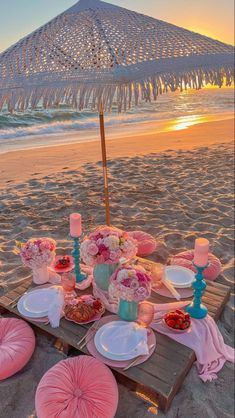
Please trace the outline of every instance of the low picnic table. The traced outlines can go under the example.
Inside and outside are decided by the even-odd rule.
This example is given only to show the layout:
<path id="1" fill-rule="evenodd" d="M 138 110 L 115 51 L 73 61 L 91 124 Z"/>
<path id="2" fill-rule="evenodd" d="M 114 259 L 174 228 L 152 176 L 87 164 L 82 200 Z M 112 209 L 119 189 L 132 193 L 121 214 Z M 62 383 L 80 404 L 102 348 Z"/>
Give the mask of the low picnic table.
<path id="1" fill-rule="evenodd" d="M 174 397 L 180 388 L 183 382 L 185 377 L 191 368 L 196 358 L 193 350 L 159 333 L 156 336 L 157 343 L 155 352 L 146 362 L 131 368 L 126 371 L 118 368 L 112 368 L 113 371 L 118 381 L 137 393 L 141 394 L 152 402 L 157 404 L 159 408 L 164 411 L 168 410 Z M 42 323 L 36 323 L 32 320 L 27 320 L 38 329 L 42 330 L 56 338 L 67 353 L 70 347 L 72 347 L 85 354 L 89 354 L 86 348 L 78 350 L 78 341 L 84 336 L 88 328 L 93 324 L 81 325 L 62 319 L 60 323 L 60 327 L 53 329 L 50 325 L 46 325 Z M 221 284 L 212 282 L 207 282 L 207 287 L 202 300 L 207 307 L 210 314 L 216 322 L 219 318 L 230 296 L 230 288 Z M 21 317 L 16 307 L 10 305 L 19 295 L 23 295 L 32 285 L 31 279 L 27 279 L 19 286 L 10 291 L 0 298 L 0 309 L 2 313 L 6 312 Z M 153 292 L 149 300 L 154 303 L 163 303 L 172 302 L 172 299 L 164 297 Z M 140 264 L 148 267 L 152 262 L 148 260 L 139 259 Z M 80 295 L 92 293 L 92 288 L 89 288 L 84 291 L 76 291 Z"/>

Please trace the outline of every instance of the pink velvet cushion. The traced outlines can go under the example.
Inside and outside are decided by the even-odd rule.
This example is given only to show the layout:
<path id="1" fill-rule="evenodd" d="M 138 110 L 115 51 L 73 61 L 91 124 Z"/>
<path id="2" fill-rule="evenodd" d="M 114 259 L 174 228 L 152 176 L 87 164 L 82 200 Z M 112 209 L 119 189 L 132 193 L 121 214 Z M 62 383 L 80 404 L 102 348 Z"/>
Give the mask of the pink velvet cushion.
<path id="1" fill-rule="evenodd" d="M 188 251 L 182 252 L 174 256 L 171 260 L 171 264 L 177 265 L 188 268 L 196 272 L 196 270 L 192 263 L 194 258 L 194 250 L 190 250 Z M 203 274 L 206 280 L 210 280 L 212 281 L 216 279 L 220 273 L 221 271 L 221 263 L 219 259 L 212 254 L 210 252 L 209 257 L 209 264 L 208 268 L 205 269 Z"/>
<path id="2" fill-rule="evenodd" d="M 155 251 L 157 244 L 155 238 L 149 234 L 142 231 L 131 231 L 133 232 L 128 232 L 128 233 L 131 237 L 137 241 L 138 245 L 138 250 L 137 255 L 141 257 L 142 256 L 147 256 L 151 254 Z"/>
<path id="3" fill-rule="evenodd" d="M 80 356 L 61 361 L 49 370 L 42 378 L 37 389 L 36 396 L 36 410 L 38 418 L 113 418 L 116 412 L 118 403 L 118 391 L 117 384 L 113 375 L 107 366 L 90 356 Z"/>
<path id="4" fill-rule="evenodd" d="M 0 318 L 0 380 L 5 379 L 13 375 L 23 368 L 27 363 L 31 357 L 34 351 L 35 347 L 35 337 L 33 332 L 30 326 L 25 322 L 21 320 L 13 318 Z"/>

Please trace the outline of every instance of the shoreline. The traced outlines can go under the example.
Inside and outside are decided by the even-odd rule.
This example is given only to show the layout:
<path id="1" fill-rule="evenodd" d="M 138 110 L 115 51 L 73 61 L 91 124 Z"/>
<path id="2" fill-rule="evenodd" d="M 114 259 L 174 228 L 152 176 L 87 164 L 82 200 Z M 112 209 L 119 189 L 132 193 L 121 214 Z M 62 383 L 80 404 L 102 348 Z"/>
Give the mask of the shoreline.
<path id="1" fill-rule="evenodd" d="M 133 136 L 133 131 L 135 131 L 135 137 L 137 138 L 144 135 L 156 134 L 186 130 L 193 126 L 206 123 L 233 119 L 235 115 L 231 112 L 225 111 L 224 112 L 208 114 L 190 114 L 173 118 L 156 120 L 157 121 L 150 120 L 131 123 L 125 123 L 121 120 L 113 125 L 109 125 L 107 121 L 108 115 L 105 118 L 106 124 L 105 126 L 106 140 L 109 141 L 114 139 L 117 140 L 121 137 L 129 138 Z M 97 127 L 79 130 L 70 130 L 62 132 L 22 136 L 14 137 L 0 140 L 0 155 L 12 152 L 54 147 L 62 145 L 75 144 L 79 144 L 99 141 L 99 124 L 98 113 L 97 116 Z"/>
<path id="2" fill-rule="evenodd" d="M 48 175 L 66 170 L 77 169 L 86 163 L 94 163 L 101 160 L 101 148 L 99 139 L 91 142 L 74 143 L 44 147 L 26 150 L 11 151 L 0 155 L 0 189 L 13 184 L 17 184 L 22 183 L 31 178 L 36 179 Z M 193 125 L 187 129 L 153 133 L 150 129 L 148 133 L 144 134 L 139 130 L 137 134 L 132 131 L 132 135 L 122 136 L 119 131 L 119 138 L 107 140 L 107 156 L 108 160 L 157 153 L 162 153 L 166 151 L 189 150 L 202 147 L 207 147 L 218 144 L 230 142 L 234 140 L 234 119 L 227 119 L 218 121 L 206 122 Z M 150 127 L 154 130 L 154 124 Z M 137 135 L 139 140 L 136 140 Z"/>

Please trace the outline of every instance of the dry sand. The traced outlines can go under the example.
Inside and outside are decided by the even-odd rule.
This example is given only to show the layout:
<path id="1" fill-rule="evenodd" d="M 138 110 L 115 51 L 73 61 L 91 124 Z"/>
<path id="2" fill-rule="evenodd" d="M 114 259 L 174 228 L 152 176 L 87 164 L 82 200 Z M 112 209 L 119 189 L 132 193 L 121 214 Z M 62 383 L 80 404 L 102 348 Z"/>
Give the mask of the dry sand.
<path id="1" fill-rule="evenodd" d="M 201 236 L 208 238 L 212 245 L 212 250 L 223 262 L 223 272 L 218 281 L 233 286 L 233 145 L 233 120 L 210 122 L 192 127 L 188 130 L 147 136 L 137 142 L 135 137 L 108 142 L 111 203 L 113 225 L 131 230 L 140 228 L 154 235 L 160 244 L 152 259 L 166 263 L 169 256 L 182 250 L 192 248 L 195 238 Z M 30 273 L 21 266 L 20 261 L 13 253 L 14 240 L 23 240 L 36 235 L 48 235 L 58 240 L 59 252 L 64 253 L 70 251 L 71 243 L 68 236 L 68 215 L 75 210 L 83 214 L 85 232 L 93 226 L 104 222 L 102 171 L 99 154 L 99 143 L 72 145 L 9 153 L 0 156 L 1 195 L 0 208 L 0 294 L 21 281 Z M 158 418 L 233 418 L 233 366 L 227 363 L 219 374 L 218 380 L 205 384 L 200 381 L 195 368 L 191 370 L 167 414 L 158 411 Z M 35 389 L 42 375 L 63 357 L 45 337 L 37 336 L 37 348 L 32 359 L 22 372 L 0 384 L 0 418 L 35 418 L 34 403 Z M 120 385 L 120 401 L 116 418 L 145 418 L 153 416 L 148 404 Z M 222 315 L 219 325 L 227 344 L 233 345 L 233 319 L 234 301 L 233 294 Z"/>

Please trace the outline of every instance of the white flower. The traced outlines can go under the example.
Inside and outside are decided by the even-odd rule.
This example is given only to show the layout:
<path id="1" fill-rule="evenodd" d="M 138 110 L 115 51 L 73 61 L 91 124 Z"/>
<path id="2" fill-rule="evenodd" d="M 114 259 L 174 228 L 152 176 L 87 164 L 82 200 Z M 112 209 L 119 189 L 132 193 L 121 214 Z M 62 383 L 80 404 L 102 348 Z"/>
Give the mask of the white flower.
<path id="1" fill-rule="evenodd" d="M 119 238 L 115 236 L 110 236 L 104 239 L 104 245 L 112 251 L 113 251 L 119 248 Z"/>
<path id="2" fill-rule="evenodd" d="M 128 278 L 128 271 L 123 269 L 124 270 L 119 271 L 117 275 L 117 282 L 119 282 L 119 283 L 123 280 Z"/>

